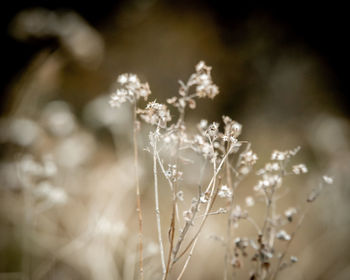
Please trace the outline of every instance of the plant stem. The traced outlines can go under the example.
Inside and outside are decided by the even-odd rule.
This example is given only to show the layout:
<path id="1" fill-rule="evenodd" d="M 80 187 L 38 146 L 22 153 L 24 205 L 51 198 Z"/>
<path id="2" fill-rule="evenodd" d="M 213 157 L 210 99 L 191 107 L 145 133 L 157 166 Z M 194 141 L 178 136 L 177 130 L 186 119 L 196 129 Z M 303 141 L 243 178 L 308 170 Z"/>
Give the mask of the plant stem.
<path id="1" fill-rule="evenodd" d="M 193 254 L 194 249 L 196 245 L 198 239 L 198 235 L 197 237 L 194 241 L 189 254 L 183 267 L 177 279 L 178 280 L 180 280 L 182 277 L 186 269 L 191 258 Z"/>
<path id="2" fill-rule="evenodd" d="M 137 208 L 136 210 L 138 215 L 139 233 L 138 232 L 139 238 L 139 266 L 140 280 L 144 280 L 143 261 L 143 222 L 141 206 L 141 202 L 140 189 L 139 182 L 138 161 L 138 157 L 137 136 L 137 132 L 138 128 L 137 121 L 136 106 L 136 102 L 134 103 L 133 122 L 133 136 L 134 158 L 134 163 L 136 182 L 136 192 Z"/>
<path id="3" fill-rule="evenodd" d="M 163 277 L 165 277 L 166 273 L 166 268 L 165 261 L 163 244 L 162 240 L 161 229 L 160 212 L 159 207 L 159 201 L 158 184 L 157 163 L 157 141 L 156 137 L 154 137 L 153 142 L 153 164 L 154 182 L 155 202 L 155 208 L 157 224 L 158 235 L 158 239 L 160 250 L 162 269 Z"/>

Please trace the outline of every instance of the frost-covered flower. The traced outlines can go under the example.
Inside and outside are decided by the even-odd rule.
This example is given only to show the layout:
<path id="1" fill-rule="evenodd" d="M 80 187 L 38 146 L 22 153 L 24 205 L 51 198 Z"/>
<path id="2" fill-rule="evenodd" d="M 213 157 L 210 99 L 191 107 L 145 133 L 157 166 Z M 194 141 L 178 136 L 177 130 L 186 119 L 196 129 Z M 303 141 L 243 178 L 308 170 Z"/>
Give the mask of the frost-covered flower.
<path id="1" fill-rule="evenodd" d="M 297 213 L 297 210 L 293 207 L 289 208 L 284 212 L 284 214 L 288 220 L 289 221 L 291 222 L 293 220 L 293 216 Z"/>
<path id="2" fill-rule="evenodd" d="M 258 159 L 257 155 L 250 149 L 248 151 L 242 152 L 241 157 L 240 155 L 241 159 L 240 166 L 238 170 L 240 174 L 245 175 L 246 175 L 251 171 L 252 167 L 256 162 Z"/>
<path id="3" fill-rule="evenodd" d="M 280 230 L 276 235 L 276 238 L 280 240 L 287 241 L 291 240 L 291 236 L 284 230 Z"/>
<path id="4" fill-rule="evenodd" d="M 55 204 L 59 204 L 61 205 L 66 203 L 68 199 L 68 197 L 65 191 L 61 188 L 53 186 L 50 182 L 46 181 L 44 181 L 39 183 L 34 192 L 34 193 L 38 198 L 42 198 L 46 199 L 52 203 Z"/>
<path id="5" fill-rule="evenodd" d="M 189 81 L 189 85 L 195 85 L 196 87 L 196 94 L 198 98 L 208 97 L 212 99 L 219 93 L 219 89 L 218 86 L 213 83 L 211 75 L 211 67 L 207 66 L 204 61 L 201 61 L 196 65 L 195 70 L 196 68 L 196 73 L 192 74 L 192 75 Z"/>
<path id="6" fill-rule="evenodd" d="M 123 103 L 128 101 L 132 103 L 141 98 L 144 98 L 145 101 L 151 93 L 148 83 L 141 83 L 137 75 L 133 74 L 123 74 L 118 77 L 117 82 L 123 87 L 118 89 L 113 93 L 111 94 L 110 98 L 109 103 L 111 107 L 119 107 Z"/>
<path id="7" fill-rule="evenodd" d="M 283 152 L 275 150 L 272 154 L 271 156 L 271 160 L 273 160 L 282 161 L 286 159 L 286 152 Z"/>
<path id="8" fill-rule="evenodd" d="M 179 193 L 178 191 L 176 195 L 177 197 L 180 201 L 184 201 L 184 195 L 183 191 L 179 191 Z"/>
<path id="9" fill-rule="evenodd" d="M 216 138 L 218 133 L 219 124 L 215 122 L 213 122 L 210 126 L 209 124 L 208 130 L 207 128 L 206 133 L 208 136 Z"/>
<path id="10" fill-rule="evenodd" d="M 307 173 L 308 171 L 308 170 L 305 164 L 297 164 L 299 165 L 294 165 L 292 168 L 293 173 L 297 175 Z"/>
<path id="11" fill-rule="evenodd" d="M 228 187 L 227 185 L 223 185 L 223 187 L 222 185 L 218 193 L 219 197 L 224 198 L 232 198 L 232 192 Z"/>
<path id="12" fill-rule="evenodd" d="M 137 112 L 144 121 L 148 123 L 154 125 L 158 125 L 158 123 L 160 127 L 165 127 L 167 123 L 167 122 L 171 121 L 171 118 L 170 113 L 165 104 L 161 104 L 156 102 L 157 101 L 153 101 L 148 103 L 148 104 L 144 110 L 140 109 L 137 110 Z"/>
<path id="13" fill-rule="evenodd" d="M 187 210 L 183 212 L 183 216 L 185 221 L 188 222 L 190 222 L 192 219 L 193 215 L 192 211 L 188 210 Z"/>
<path id="14" fill-rule="evenodd" d="M 259 180 L 257 185 L 254 188 L 255 191 L 258 191 L 262 189 L 263 188 L 267 188 L 275 186 L 279 186 L 282 182 L 282 177 L 276 174 L 271 174 L 267 173 L 262 175 L 262 180 Z"/>
<path id="15" fill-rule="evenodd" d="M 325 175 L 323 177 L 323 181 L 327 184 L 333 184 L 334 181 L 333 178 Z"/>
<path id="16" fill-rule="evenodd" d="M 283 151 L 279 151 L 277 150 L 273 151 L 272 155 L 271 156 L 271 160 L 282 161 L 286 160 L 286 159 L 296 155 L 297 153 L 300 149 L 300 147 L 296 147 L 295 149 L 291 150 Z"/>
<path id="17" fill-rule="evenodd" d="M 254 198 L 251 196 L 249 196 L 245 198 L 246 205 L 249 207 L 250 207 L 254 206 L 255 202 Z"/>
<path id="18" fill-rule="evenodd" d="M 169 164 L 168 167 L 168 168 L 165 172 L 165 176 L 170 180 L 173 182 L 175 182 L 181 179 L 183 172 L 177 170 L 177 167 L 178 166 Z M 182 195 L 183 197 L 183 192 Z"/>

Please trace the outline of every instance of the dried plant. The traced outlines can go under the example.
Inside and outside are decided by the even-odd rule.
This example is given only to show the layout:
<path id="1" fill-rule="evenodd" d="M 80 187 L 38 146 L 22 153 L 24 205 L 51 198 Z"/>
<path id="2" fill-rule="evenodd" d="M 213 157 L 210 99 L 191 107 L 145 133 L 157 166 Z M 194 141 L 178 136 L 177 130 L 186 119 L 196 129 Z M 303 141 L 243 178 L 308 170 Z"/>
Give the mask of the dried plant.
<path id="1" fill-rule="evenodd" d="M 248 261 L 251 265 L 250 279 L 276 279 L 280 271 L 298 261 L 297 257 L 291 255 L 287 261 L 288 250 L 304 218 L 309 205 L 316 199 L 325 185 L 333 183 L 333 179 L 327 176 L 323 177 L 318 188 L 314 189 L 305 201 L 305 207 L 289 207 L 283 215 L 277 212 L 278 201 L 286 192 L 287 188 L 282 185 L 286 176 L 299 175 L 309 172 L 305 164 L 299 164 L 290 166 L 290 162 L 300 148 L 284 151 L 274 151 L 271 156 L 271 161 L 255 173 L 259 178 L 257 185 L 253 189 L 253 194 L 245 198 L 246 207 L 238 204 L 237 191 L 241 183 L 253 170 L 258 158 L 252 149 L 250 141 L 238 140 L 242 130 L 242 125 L 227 116 L 223 116 L 223 131 L 217 122 L 210 123 L 206 120 L 201 120 L 197 127 L 198 131 L 195 135 L 188 132 L 185 118 L 187 109 L 196 109 L 196 99 L 208 97 L 212 99 L 219 93 L 219 89 L 212 80 L 211 68 L 202 61 L 195 66 L 195 71 L 186 82 L 179 81 L 180 85 L 178 95 L 167 100 L 168 105 L 173 106 L 177 111 L 177 118 L 172 117 L 167 105 L 152 101 L 143 109 L 137 107 L 137 100 L 142 97 L 146 100 L 151 93 L 148 83 L 142 83 L 135 74 L 123 74 L 118 77 L 118 82 L 122 86 L 111 95 L 110 105 L 115 107 L 125 102 L 133 103 L 134 125 L 134 147 L 136 178 L 137 210 L 139 214 L 140 256 L 140 279 L 143 279 L 142 240 L 142 225 L 141 198 L 137 168 L 138 163 L 137 134 L 140 124 L 137 118 L 151 125 L 148 135 L 149 146 L 144 149 L 151 154 L 153 161 L 155 211 L 162 280 L 172 277 L 181 280 L 189 263 L 203 228 L 209 216 L 216 215 L 227 215 L 227 232 L 225 237 L 215 237 L 225 246 L 224 267 L 224 279 L 235 279 L 237 271 Z M 190 163 L 199 164 L 199 174 L 190 174 L 199 180 L 194 187 L 197 194 L 188 200 L 184 196 L 184 181 L 185 165 Z M 168 204 L 170 211 L 170 223 L 165 223 L 163 214 L 160 210 L 159 192 L 161 177 L 168 183 L 170 195 Z M 241 221 L 248 221 L 256 231 L 254 235 L 249 237 L 238 236 L 235 230 Z M 263 219 L 251 215 L 247 209 L 254 206 L 255 202 L 266 205 Z M 284 229 L 287 224 L 295 224 L 293 232 L 289 233 Z M 280 250 L 276 247 L 276 239 L 285 243 L 284 249 Z M 202 160 L 194 162 L 191 158 L 192 153 L 198 154 Z M 219 199 L 225 206 L 215 210 L 215 204 Z M 186 210 L 180 213 L 179 203 L 188 205 Z M 177 275 L 174 275 L 174 265 L 180 265 Z M 168 238 L 162 238 L 166 232 Z M 208 178 L 205 174 L 211 174 Z"/>

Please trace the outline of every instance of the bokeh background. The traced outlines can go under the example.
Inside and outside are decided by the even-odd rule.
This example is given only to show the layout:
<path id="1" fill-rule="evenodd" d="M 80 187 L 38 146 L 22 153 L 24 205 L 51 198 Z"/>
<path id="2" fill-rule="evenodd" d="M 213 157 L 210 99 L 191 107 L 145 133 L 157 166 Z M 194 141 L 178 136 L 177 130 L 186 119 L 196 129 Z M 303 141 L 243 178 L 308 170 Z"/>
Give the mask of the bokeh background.
<path id="1" fill-rule="evenodd" d="M 350 245 L 349 188 L 350 172 L 348 70 L 349 54 L 347 9 L 335 2 L 311 4 L 293 1 L 274 3 L 214 1 L 159 1 L 153 0 L 105 1 L 80 3 L 72 1 L 12 1 L 1 9 L 1 58 L 3 69 L 1 76 L 0 162 L 0 279 L 134 279 L 134 268 L 137 261 L 137 222 L 134 207 L 135 203 L 131 133 L 131 115 L 127 106 L 113 111 L 108 105 L 108 99 L 118 75 L 125 72 L 137 73 L 141 79 L 149 82 L 154 100 L 162 102 L 177 93 L 179 79 L 186 80 L 194 70 L 194 65 L 201 59 L 213 67 L 213 80 L 220 88 L 220 94 L 213 101 L 199 100 L 198 107 L 187 115 L 189 124 L 194 124 L 204 117 L 213 122 L 225 114 L 243 124 L 243 139 L 250 140 L 259 158 L 259 168 L 269 158 L 272 150 L 302 147 L 298 160 L 309 165 L 309 174 L 290 182 L 293 187 L 289 198 L 281 202 L 281 211 L 304 200 L 305 196 L 323 173 L 334 177 L 334 186 L 326 189 L 309 213 L 291 251 L 300 259 L 299 263 L 281 275 L 281 279 L 350 279 Z M 209 220 L 184 279 L 219 279 L 222 275 L 224 250 L 207 235 L 219 234 L 223 220 Z M 145 213 L 146 261 L 150 275 L 159 268 L 154 260 L 157 256 L 153 210 L 152 175 L 148 169 L 149 155 L 141 151 L 142 192 Z M 241 186 L 243 196 L 252 191 L 253 183 L 249 180 Z M 167 192 L 162 194 L 165 217 Z M 147 145 L 145 136 L 139 143 L 141 149 Z"/>

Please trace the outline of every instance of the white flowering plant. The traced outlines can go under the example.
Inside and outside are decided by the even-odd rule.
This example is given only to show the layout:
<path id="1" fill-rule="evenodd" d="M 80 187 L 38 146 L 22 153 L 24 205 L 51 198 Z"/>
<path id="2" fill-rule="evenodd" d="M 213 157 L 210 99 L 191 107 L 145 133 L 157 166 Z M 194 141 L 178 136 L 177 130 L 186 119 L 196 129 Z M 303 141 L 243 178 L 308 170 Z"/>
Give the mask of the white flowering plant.
<path id="1" fill-rule="evenodd" d="M 304 218 L 309 205 L 317 198 L 324 186 L 333 183 L 333 179 L 327 176 L 323 177 L 318 187 L 313 190 L 305 200 L 306 207 L 298 208 L 290 207 L 282 214 L 277 213 L 278 198 L 284 191 L 284 181 L 287 176 L 307 174 L 308 168 L 303 163 L 290 166 L 290 162 L 301 148 L 284 151 L 273 151 L 269 162 L 255 172 L 259 178 L 257 184 L 253 187 L 254 193 L 245 198 L 245 205 L 239 205 L 237 190 L 241 183 L 253 171 L 258 158 L 249 141 L 239 139 L 243 126 L 226 115 L 222 117 L 223 131 L 218 122 L 211 123 L 203 119 L 197 126 L 198 132 L 192 135 L 188 132 L 185 118 L 187 108 L 196 109 L 196 99 L 206 97 L 213 99 L 219 92 L 219 87 L 212 81 L 211 68 L 202 61 L 195 66 L 195 71 L 186 82 L 180 81 L 178 96 L 167 99 L 167 105 L 154 101 L 149 102 L 144 109 L 138 107 L 138 99 L 147 100 L 151 93 L 148 83 L 142 83 L 135 74 L 121 74 L 117 80 L 121 87 L 111 94 L 109 103 L 113 107 L 118 107 L 125 102 L 133 103 L 134 121 L 134 146 L 137 206 L 139 229 L 139 278 L 143 280 L 145 270 L 143 262 L 143 224 L 141 192 L 138 169 L 138 148 L 136 144 L 140 127 L 139 119 L 152 126 L 149 132 L 149 146 L 144 149 L 152 155 L 153 163 L 154 196 L 160 263 L 160 279 L 182 278 L 188 266 L 203 228 L 210 215 L 227 215 L 227 236 L 218 238 L 225 247 L 223 279 L 235 279 L 236 272 L 247 262 L 253 263 L 248 279 L 276 279 L 280 272 L 298 261 L 297 256 L 290 256 L 287 260 L 288 250 Z M 185 168 L 191 161 L 186 155 L 192 152 L 198 154 L 201 159 L 199 174 L 192 175 L 199 179 L 195 187 L 197 195 L 187 200 L 184 194 L 183 184 Z M 161 182 L 166 182 L 170 192 L 169 201 L 170 215 L 168 224 L 161 221 L 159 190 Z M 237 236 L 236 229 L 242 220 L 249 222 L 255 228 L 255 235 L 247 237 Z M 262 225 L 250 213 L 247 208 L 254 208 L 256 202 L 262 202 L 266 209 Z M 168 108 L 169 105 L 174 107 L 178 113 L 176 117 L 172 116 Z M 275 245 L 277 240 L 285 243 L 282 250 Z M 219 199 L 225 206 L 214 210 Z M 294 224 L 294 230 L 287 232 L 285 226 Z M 181 207 L 187 204 L 186 210 L 180 212 Z M 156 273 L 151 279 L 157 279 Z M 174 266 L 180 266 L 175 271 Z M 167 239 L 163 237 L 167 232 Z"/>

